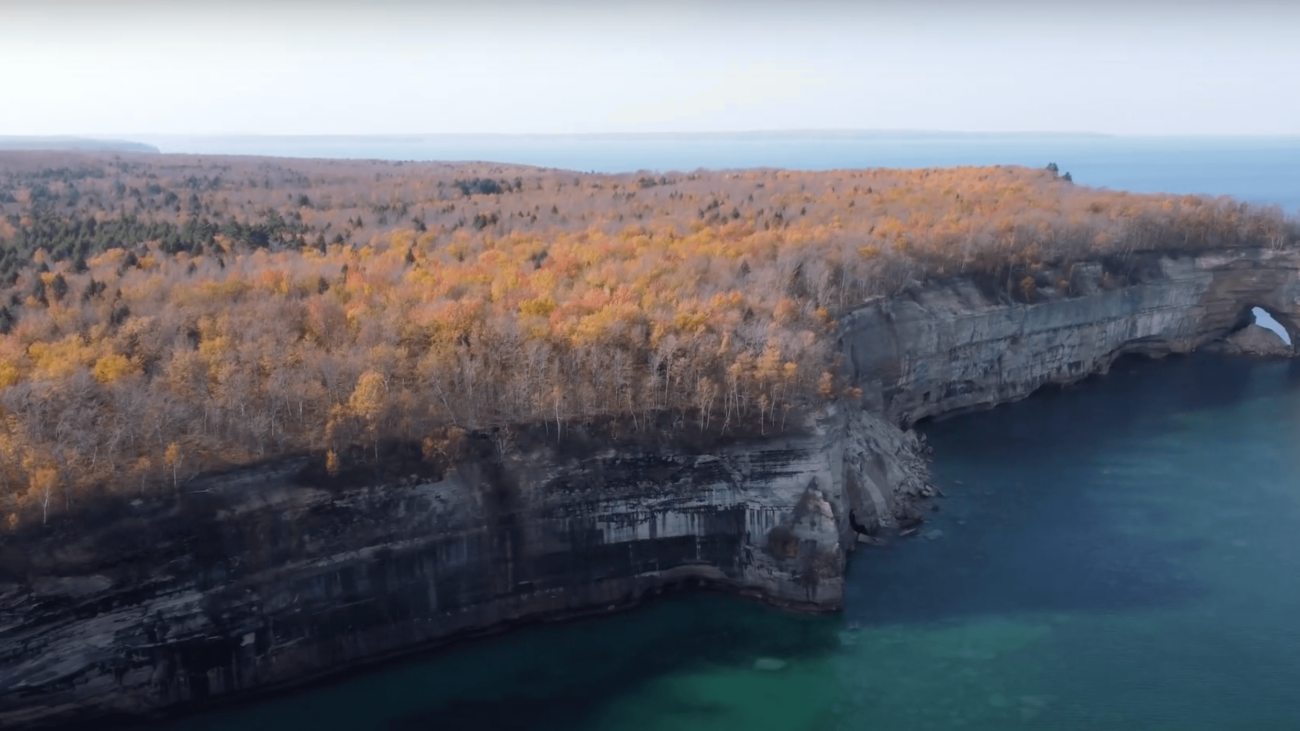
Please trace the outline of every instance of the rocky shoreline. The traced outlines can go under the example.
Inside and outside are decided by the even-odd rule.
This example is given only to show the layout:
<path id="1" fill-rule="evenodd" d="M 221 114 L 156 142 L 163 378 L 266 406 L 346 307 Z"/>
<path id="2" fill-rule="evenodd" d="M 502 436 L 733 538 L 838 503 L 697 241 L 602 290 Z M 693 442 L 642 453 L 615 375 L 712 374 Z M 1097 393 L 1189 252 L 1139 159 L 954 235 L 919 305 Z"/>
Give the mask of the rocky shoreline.
<path id="1" fill-rule="evenodd" d="M 87 720 L 112 714 L 151 715 L 290 685 L 512 623 L 616 610 L 683 583 L 718 587 L 800 611 L 833 611 L 842 605 L 844 565 L 854 546 L 918 528 L 930 496 L 924 445 L 909 428 L 919 420 L 986 408 L 1104 371 L 1125 352 L 1160 357 L 1212 345 L 1234 352 L 1294 353 L 1253 329 L 1249 308 L 1262 306 L 1295 336 L 1300 318 L 1300 254 L 1253 248 L 1182 257 L 1150 255 L 1042 272 L 1031 302 L 1017 302 L 986 283 L 959 278 L 865 303 L 841 318 L 842 376 L 862 394 L 826 407 L 791 433 L 704 445 L 675 440 L 620 442 L 592 430 L 559 444 L 540 439 L 492 449 L 438 474 L 395 452 L 362 480 L 324 482 L 306 456 L 192 481 L 177 498 L 125 501 L 91 519 L 49 530 L 27 529 L 0 538 L 0 726 L 11 728 Z"/>

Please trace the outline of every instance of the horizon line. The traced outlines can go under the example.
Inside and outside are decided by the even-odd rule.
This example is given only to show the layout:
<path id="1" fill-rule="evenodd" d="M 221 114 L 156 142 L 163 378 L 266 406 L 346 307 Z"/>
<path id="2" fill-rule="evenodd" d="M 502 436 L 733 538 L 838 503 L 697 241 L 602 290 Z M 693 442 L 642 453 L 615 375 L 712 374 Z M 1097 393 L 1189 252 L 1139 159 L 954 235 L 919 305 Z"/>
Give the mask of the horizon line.
<path id="1" fill-rule="evenodd" d="M 742 129 L 721 131 L 561 132 L 426 132 L 322 133 L 205 132 L 74 133 L 70 134 L 0 134 L 0 140 L 73 140 L 140 141 L 146 139 L 181 138 L 186 139 L 355 140 L 453 138 L 507 139 L 514 138 L 602 138 L 607 139 L 708 138 L 746 136 L 783 136 L 802 135 L 825 136 L 868 135 L 970 136 L 975 137 L 1022 136 L 1191 139 L 1198 138 L 1300 138 L 1300 134 L 1230 133 L 1166 134 L 1146 133 L 1138 134 L 1082 131 L 1026 130 L 982 131 L 918 128 L 786 128 L 782 129 Z"/>

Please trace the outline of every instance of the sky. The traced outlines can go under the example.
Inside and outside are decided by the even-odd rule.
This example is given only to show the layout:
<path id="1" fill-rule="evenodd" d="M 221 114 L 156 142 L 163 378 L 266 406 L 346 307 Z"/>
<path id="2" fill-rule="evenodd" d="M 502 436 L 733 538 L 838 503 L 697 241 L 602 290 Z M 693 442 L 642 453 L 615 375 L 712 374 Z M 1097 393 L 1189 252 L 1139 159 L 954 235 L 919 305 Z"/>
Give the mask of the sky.
<path id="1" fill-rule="evenodd" d="M 357 135 L 455 133 L 641 133 L 816 129 L 1091 132 L 1130 135 L 1300 135 L 1300 2 L 1131 0 L 1127 2 L 924 0 L 881 2 L 666 0 L 417 2 L 388 0 L 128 1 L 0 0 L 0 68 L 6 71 L 0 106 L 0 135 Z"/>

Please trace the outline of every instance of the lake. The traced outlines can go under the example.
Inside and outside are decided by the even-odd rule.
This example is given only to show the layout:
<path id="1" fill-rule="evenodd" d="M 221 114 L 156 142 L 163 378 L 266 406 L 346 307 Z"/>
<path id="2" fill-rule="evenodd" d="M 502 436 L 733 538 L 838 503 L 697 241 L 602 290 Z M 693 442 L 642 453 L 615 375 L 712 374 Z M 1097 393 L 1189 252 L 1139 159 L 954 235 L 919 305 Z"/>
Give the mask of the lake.
<path id="1" fill-rule="evenodd" d="M 1197 355 L 1160 362 L 1121 360 L 1109 375 L 983 412 L 921 426 L 935 450 L 934 479 L 947 495 L 929 525 L 944 535 L 859 551 L 852 557 L 844 614 L 818 617 L 792 615 L 713 594 L 678 595 L 620 615 L 521 630 L 448 648 L 316 687 L 167 724 L 168 731 L 507 729 L 562 731 L 740 729 L 792 731 L 1027 728 L 1207 731 L 1300 728 L 1300 625 L 1300 479 L 1300 364 Z"/>

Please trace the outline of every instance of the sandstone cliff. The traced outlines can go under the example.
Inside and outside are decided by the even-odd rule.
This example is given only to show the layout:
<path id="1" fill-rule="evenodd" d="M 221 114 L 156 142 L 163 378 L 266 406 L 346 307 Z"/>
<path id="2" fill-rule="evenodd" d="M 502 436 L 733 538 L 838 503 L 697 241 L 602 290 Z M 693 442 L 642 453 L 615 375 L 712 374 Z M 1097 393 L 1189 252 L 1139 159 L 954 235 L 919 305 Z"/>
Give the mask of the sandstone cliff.
<path id="1" fill-rule="evenodd" d="M 1022 398 L 1044 385 L 1068 383 L 1105 370 L 1120 354 L 1137 353 L 1155 357 L 1191 351 L 1249 325 L 1251 307 L 1265 308 L 1295 337 L 1300 334 L 1300 253 L 1254 249 L 1183 257 L 1144 255 L 1125 262 L 1079 264 L 1066 271 L 1043 273 L 1043 279 L 1054 284 L 1037 288 L 1031 305 L 1008 302 L 1005 293 L 966 279 L 920 288 L 903 295 L 866 304 L 843 318 L 840 343 L 846 375 L 864 390 L 864 406 L 906 426 L 922 418 L 953 414 Z"/>
<path id="2" fill-rule="evenodd" d="M 667 587 L 690 584 L 719 586 L 794 608 L 825 610 L 840 606 L 846 550 L 855 546 L 851 521 L 889 522 L 895 495 L 926 490 L 917 441 L 869 413 L 831 406 L 796 434 L 694 450 L 671 444 L 620 446 L 594 438 L 487 453 L 441 476 L 377 476 L 372 484 L 333 488 L 316 485 L 306 458 L 191 483 L 178 500 L 137 500 L 100 522 L 49 535 L 37 527 L 5 539 L 0 557 L 0 726 L 119 713 L 139 713 L 297 682 L 346 667 L 529 618 L 556 618 L 625 607 Z"/>
<path id="3" fill-rule="evenodd" d="M 508 447 L 490 445 L 442 475 L 396 455 L 367 480 L 325 481 L 307 457 L 190 482 L 175 499 L 136 499 L 59 528 L 32 527 L 0 537 L 0 727 L 11 727 L 122 713 L 145 714 L 298 682 L 355 665 L 520 621 L 618 609 L 671 586 L 708 583 L 796 609 L 837 609 L 843 595 L 843 565 L 858 533 L 890 528 L 928 493 L 921 444 L 897 425 L 1022 398 L 1045 384 L 1069 382 L 1106 369 L 1123 352 L 1157 356 L 1188 351 L 1248 326 L 1251 306 L 1263 306 L 1293 332 L 1300 319 L 1300 258 L 1293 252 L 1251 250 L 1190 257 L 1150 257 L 1043 273 L 1028 302 L 1014 302 L 1000 284 L 957 279 L 866 304 L 843 317 L 841 332 L 844 375 L 862 389 L 862 402 L 832 404 L 791 434 L 705 445 L 672 440 L 626 444 L 595 433 Z"/>

